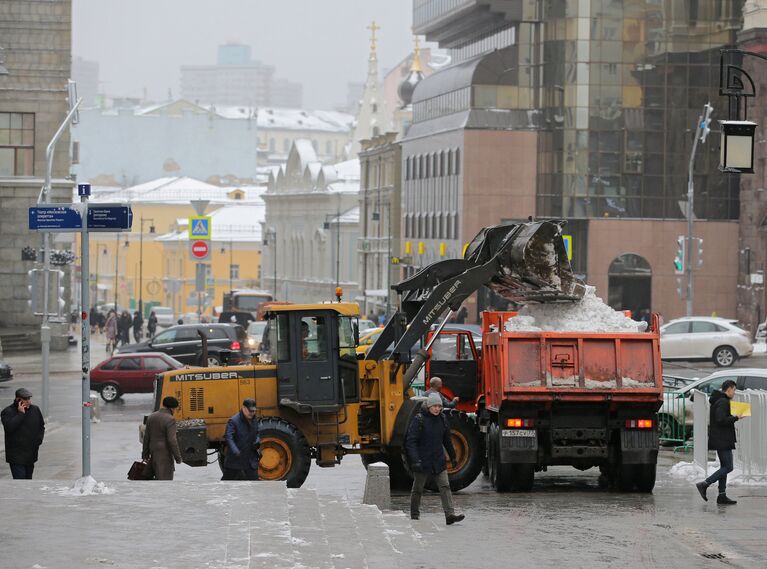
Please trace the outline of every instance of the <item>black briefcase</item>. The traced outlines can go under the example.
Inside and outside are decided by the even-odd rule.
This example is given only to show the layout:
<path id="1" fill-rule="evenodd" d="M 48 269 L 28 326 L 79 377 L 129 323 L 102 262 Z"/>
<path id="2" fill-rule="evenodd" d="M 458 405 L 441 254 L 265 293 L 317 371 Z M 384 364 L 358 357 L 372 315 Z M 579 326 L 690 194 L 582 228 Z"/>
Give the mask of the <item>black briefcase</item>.
<path id="1" fill-rule="evenodd" d="M 127 476 L 128 480 L 146 480 L 146 472 L 148 465 L 145 461 L 134 461 L 130 468 Z"/>

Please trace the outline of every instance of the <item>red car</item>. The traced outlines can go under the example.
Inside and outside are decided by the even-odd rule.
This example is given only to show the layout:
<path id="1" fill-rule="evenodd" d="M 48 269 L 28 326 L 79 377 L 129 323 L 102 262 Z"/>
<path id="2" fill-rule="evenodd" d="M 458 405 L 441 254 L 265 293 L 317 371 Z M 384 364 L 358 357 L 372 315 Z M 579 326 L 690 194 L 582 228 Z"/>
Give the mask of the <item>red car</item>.
<path id="1" fill-rule="evenodd" d="M 162 352 L 146 352 L 142 353 L 126 353 L 116 354 L 94 367 L 90 373 L 90 389 L 100 392 L 102 398 L 107 402 L 113 402 L 119 398 L 125 393 L 149 393 L 153 391 L 154 380 L 156 375 L 165 371 L 184 368 L 184 364 Z"/>

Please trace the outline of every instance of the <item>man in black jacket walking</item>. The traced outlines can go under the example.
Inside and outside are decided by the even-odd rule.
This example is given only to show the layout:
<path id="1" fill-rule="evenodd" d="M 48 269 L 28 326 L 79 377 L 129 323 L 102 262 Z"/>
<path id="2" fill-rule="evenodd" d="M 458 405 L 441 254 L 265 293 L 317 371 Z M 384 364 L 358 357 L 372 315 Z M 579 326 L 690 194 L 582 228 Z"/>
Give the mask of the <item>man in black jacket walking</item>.
<path id="1" fill-rule="evenodd" d="M 434 480 L 439 490 L 447 525 L 462 521 L 464 517 L 463 513 L 456 515 L 453 504 L 444 453 L 446 449 L 452 465 L 456 467 L 456 453 L 452 443 L 450 429 L 447 419 L 442 413 L 442 399 L 438 393 L 429 394 L 420 411 L 412 418 L 406 437 L 406 447 L 408 459 L 414 478 L 411 494 L 411 519 L 417 520 L 420 516 L 420 503 L 425 485 L 429 479 Z"/>
<path id="2" fill-rule="evenodd" d="M 736 383 L 732 380 L 726 380 L 722 385 L 721 390 L 714 390 L 710 397 L 710 413 L 708 446 L 709 450 L 716 450 L 720 463 L 720 468 L 705 480 L 696 484 L 698 490 L 704 500 L 708 501 L 706 493 L 708 486 L 718 481 L 719 493 L 717 499 L 718 504 L 729 505 L 736 504 L 737 501 L 730 499 L 726 494 L 727 475 L 733 470 L 733 451 L 736 446 L 736 435 L 734 425 L 742 416 L 731 414 L 730 402 L 736 392 Z"/>
<path id="3" fill-rule="evenodd" d="M 258 472 L 260 457 L 260 439 L 258 422 L 255 418 L 257 409 L 255 400 L 248 398 L 243 401 L 241 411 L 230 418 L 226 426 L 225 437 L 227 452 L 225 457 L 222 480 L 259 480 Z"/>
<path id="4" fill-rule="evenodd" d="M 38 459 L 38 450 L 43 441 L 45 426 L 45 422 L 39 407 L 31 404 L 32 393 L 23 387 L 15 391 L 15 399 L 13 403 L 1 411 L 0 415 L 5 432 L 5 444 L 6 460 L 9 464 L 13 479 L 32 479 L 35 463 Z"/>

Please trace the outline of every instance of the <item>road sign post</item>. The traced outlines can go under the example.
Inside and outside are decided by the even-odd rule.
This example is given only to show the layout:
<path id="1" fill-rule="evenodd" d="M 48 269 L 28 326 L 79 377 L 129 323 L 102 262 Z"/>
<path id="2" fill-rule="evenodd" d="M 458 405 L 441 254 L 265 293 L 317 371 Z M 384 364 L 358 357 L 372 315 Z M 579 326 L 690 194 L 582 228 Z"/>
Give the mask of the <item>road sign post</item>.
<path id="1" fill-rule="evenodd" d="M 89 222 L 88 199 L 91 192 L 90 184 L 78 184 L 78 194 L 84 207 L 86 222 L 81 224 L 81 378 L 82 382 L 81 389 L 82 399 L 81 403 L 82 415 L 82 477 L 91 475 L 90 447 L 91 441 L 90 421 L 91 417 L 90 384 L 90 324 L 89 317 L 90 313 L 89 250 Z"/>

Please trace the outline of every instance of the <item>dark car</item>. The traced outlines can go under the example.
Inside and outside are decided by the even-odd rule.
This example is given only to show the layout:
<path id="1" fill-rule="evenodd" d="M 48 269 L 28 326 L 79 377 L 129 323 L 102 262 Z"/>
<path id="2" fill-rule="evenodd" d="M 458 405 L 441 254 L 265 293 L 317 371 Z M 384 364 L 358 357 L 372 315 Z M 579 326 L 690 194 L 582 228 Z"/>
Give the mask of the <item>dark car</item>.
<path id="1" fill-rule="evenodd" d="M 243 327 L 235 324 L 213 324 L 184 324 L 171 327 L 159 333 L 149 340 L 140 343 L 125 345 L 119 348 L 118 353 L 162 352 L 187 365 L 201 365 L 202 351 L 202 341 L 198 331 L 203 331 L 207 338 L 208 366 L 218 366 L 225 364 L 237 365 L 250 361 L 250 348 L 247 342 L 247 335 Z"/>
<path id="2" fill-rule="evenodd" d="M 147 353 L 123 354 L 116 354 L 94 367 L 90 373 L 90 389 L 100 392 L 102 398 L 108 402 L 114 401 L 126 393 L 151 393 L 156 375 L 170 370 L 183 368 L 184 364 L 163 353 L 157 352 L 145 352 Z"/>
<path id="3" fill-rule="evenodd" d="M 3 360 L 0 360 L 0 382 L 9 381 L 13 378 L 13 374 L 11 366 Z"/>

